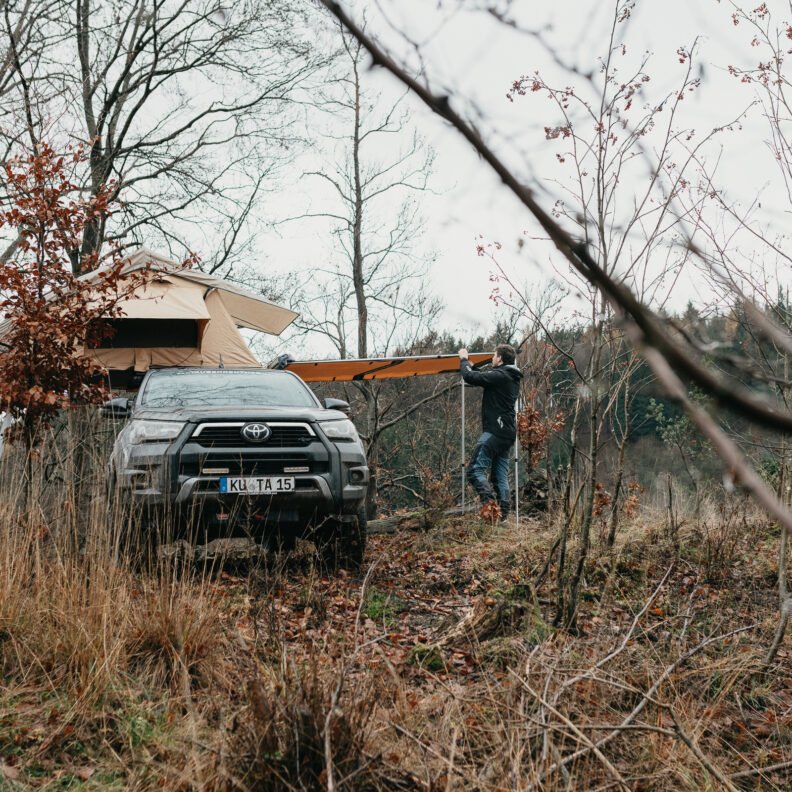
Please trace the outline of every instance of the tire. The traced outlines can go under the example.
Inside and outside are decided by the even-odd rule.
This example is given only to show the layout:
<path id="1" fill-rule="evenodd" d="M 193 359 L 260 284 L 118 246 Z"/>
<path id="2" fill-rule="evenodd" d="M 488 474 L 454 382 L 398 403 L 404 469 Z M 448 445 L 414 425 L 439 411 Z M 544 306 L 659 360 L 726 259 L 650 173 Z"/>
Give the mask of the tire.
<path id="1" fill-rule="evenodd" d="M 116 485 L 112 480 L 107 483 L 106 492 L 106 523 L 108 554 L 116 564 L 120 564 L 125 554 L 123 531 L 129 519 L 125 509 L 121 509 L 116 498 Z"/>
<path id="2" fill-rule="evenodd" d="M 291 552 L 296 548 L 297 536 L 294 530 L 282 532 L 278 530 L 269 537 L 265 543 L 266 548 L 273 552 L 286 554 Z"/>
<path id="3" fill-rule="evenodd" d="M 156 537 L 149 522 L 142 513 L 132 511 L 128 506 L 118 502 L 116 487 L 111 484 L 107 491 L 107 525 L 110 554 L 117 565 L 126 559 L 136 568 L 145 568 L 154 556 L 156 545 Z"/>
<path id="4" fill-rule="evenodd" d="M 347 522 L 335 519 L 327 522 L 322 528 L 318 537 L 317 545 L 319 554 L 324 567 L 332 572 L 339 568 L 356 569 L 360 568 L 363 562 L 366 544 L 367 522 L 365 507 L 362 507 L 353 520 Z"/>

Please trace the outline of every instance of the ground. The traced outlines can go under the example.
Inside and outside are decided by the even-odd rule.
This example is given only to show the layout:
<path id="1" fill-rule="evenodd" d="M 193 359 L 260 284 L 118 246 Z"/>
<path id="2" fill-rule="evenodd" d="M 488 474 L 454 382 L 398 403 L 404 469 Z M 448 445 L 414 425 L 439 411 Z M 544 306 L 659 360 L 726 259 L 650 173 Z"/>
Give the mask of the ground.
<path id="1" fill-rule="evenodd" d="M 103 566 L 99 561 L 37 560 L 31 576 L 6 581 L 1 638 L 4 678 L 0 693 L 0 789 L 415 789 L 634 789 L 639 790 L 792 789 L 792 650 L 788 636 L 770 667 L 761 662 L 778 620 L 775 588 L 778 530 L 760 518 L 728 520 L 722 515 L 669 539 L 648 517 L 625 528 L 614 551 L 596 545 L 586 568 L 577 635 L 556 627 L 555 567 L 535 586 L 558 526 L 534 521 L 494 526 L 475 519 L 450 521 L 425 533 L 407 532 L 371 537 L 363 570 L 329 575 L 317 569 L 309 542 L 289 557 L 222 567 L 149 573 Z"/>

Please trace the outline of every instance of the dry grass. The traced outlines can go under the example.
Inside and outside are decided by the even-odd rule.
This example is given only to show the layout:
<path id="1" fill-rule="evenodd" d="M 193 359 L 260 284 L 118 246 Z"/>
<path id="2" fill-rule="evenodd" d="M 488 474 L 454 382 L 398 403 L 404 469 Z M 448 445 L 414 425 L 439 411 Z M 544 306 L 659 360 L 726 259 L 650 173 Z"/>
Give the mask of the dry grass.
<path id="1" fill-rule="evenodd" d="M 680 526 L 677 547 L 664 537 L 662 513 L 640 516 L 624 526 L 613 551 L 596 544 L 585 573 L 581 635 L 575 637 L 553 630 L 553 573 L 537 592 L 529 585 L 554 537 L 554 526 L 537 522 L 497 529 L 474 522 L 447 524 L 428 534 L 400 534 L 372 539 L 368 574 L 321 577 L 306 544 L 293 556 L 244 569 L 176 570 L 166 564 L 142 571 L 115 561 L 105 527 L 100 477 L 68 469 L 75 442 L 65 433 L 60 481 L 38 482 L 26 510 L 15 468 L 3 470 L 0 515 L 0 790 L 58 789 L 211 790 L 505 790 L 618 789 L 655 790 L 792 789 L 792 728 L 792 649 L 788 638 L 772 669 L 759 662 L 774 628 L 777 531 L 735 499 L 725 510 L 716 502 Z M 479 611 L 519 602 L 518 619 L 495 620 L 495 634 L 453 628 L 478 603 Z M 103 443 L 93 440 L 82 450 L 99 455 Z M 82 470 L 99 469 L 90 458 Z"/>

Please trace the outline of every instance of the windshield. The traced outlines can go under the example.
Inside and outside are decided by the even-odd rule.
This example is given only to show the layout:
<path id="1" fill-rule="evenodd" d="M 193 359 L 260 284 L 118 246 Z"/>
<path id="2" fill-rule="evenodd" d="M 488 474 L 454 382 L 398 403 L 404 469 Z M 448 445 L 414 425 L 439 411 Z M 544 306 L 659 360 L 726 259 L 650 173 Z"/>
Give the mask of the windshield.
<path id="1" fill-rule="evenodd" d="M 141 395 L 140 405 L 151 408 L 275 407 L 316 407 L 317 403 L 310 390 L 295 376 L 279 371 L 190 370 L 159 372 L 150 376 Z"/>

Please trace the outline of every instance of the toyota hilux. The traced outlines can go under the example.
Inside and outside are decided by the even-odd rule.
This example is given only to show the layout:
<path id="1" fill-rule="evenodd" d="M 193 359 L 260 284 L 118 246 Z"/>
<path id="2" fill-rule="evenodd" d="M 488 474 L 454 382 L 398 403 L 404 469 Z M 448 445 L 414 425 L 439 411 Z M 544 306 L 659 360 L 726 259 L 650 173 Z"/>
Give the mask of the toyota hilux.
<path id="1" fill-rule="evenodd" d="M 246 536 L 271 548 L 289 550 L 302 535 L 313 540 L 328 563 L 354 567 L 362 562 L 366 536 L 365 498 L 369 479 L 366 455 L 355 427 L 344 411 L 349 405 L 337 399 L 319 400 L 297 375 L 280 369 L 181 368 L 149 369 L 133 401 L 116 398 L 103 405 L 102 414 L 127 421 L 116 438 L 107 469 L 108 521 L 121 546 L 138 550 L 181 538 L 196 543 L 219 537 Z"/>

